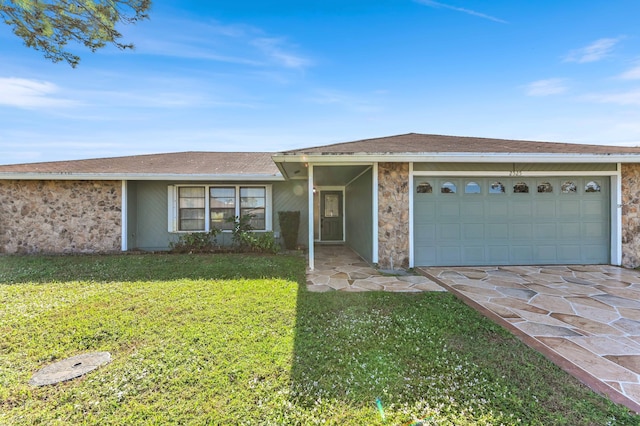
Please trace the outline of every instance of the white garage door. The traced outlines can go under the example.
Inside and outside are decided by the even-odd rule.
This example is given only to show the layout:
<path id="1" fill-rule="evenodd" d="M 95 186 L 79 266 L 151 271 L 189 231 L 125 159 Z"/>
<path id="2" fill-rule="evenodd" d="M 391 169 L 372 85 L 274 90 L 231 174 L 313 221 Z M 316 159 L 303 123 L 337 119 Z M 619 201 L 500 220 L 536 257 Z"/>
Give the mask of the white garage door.
<path id="1" fill-rule="evenodd" d="M 488 178 L 436 178 L 415 176 L 414 181 L 414 264 L 418 266 L 471 265 L 592 264 L 610 263 L 610 177 Z"/>

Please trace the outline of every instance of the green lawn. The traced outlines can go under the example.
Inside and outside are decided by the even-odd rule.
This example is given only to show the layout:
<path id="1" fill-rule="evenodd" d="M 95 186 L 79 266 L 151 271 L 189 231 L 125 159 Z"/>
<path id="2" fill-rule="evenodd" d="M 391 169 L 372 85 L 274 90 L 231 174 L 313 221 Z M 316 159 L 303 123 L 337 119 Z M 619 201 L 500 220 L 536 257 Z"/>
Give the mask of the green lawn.
<path id="1" fill-rule="evenodd" d="M 289 256 L 194 255 L 154 255 L 141 255 L 32 257 L 0 256 L 0 424 L 297 424 L 404 425 L 417 424 L 458 425 L 534 424 L 545 425 L 639 425 L 639 417 L 597 395 L 449 294 L 336 293 L 309 294 L 304 287 L 304 258 Z M 79 379 L 52 386 L 33 388 L 27 383 L 33 373 L 51 362 L 90 351 L 110 351 L 113 362 Z M 379 397 L 382 411 L 375 405 Z"/>

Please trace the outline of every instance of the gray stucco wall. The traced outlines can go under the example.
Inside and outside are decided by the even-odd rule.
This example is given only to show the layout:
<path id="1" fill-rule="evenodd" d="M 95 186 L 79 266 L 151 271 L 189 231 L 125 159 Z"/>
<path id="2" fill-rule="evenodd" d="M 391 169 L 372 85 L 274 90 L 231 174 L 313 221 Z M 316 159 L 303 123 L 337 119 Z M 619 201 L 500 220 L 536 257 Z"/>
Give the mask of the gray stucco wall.
<path id="1" fill-rule="evenodd" d="M 294 181 L 278 182 L 273 184 L 273 231 L 280 232 L 278 216 L 278 211 L 300 211 L 300 224 L 298 238 L 298 245 L 308 247 L 308 228 L 307 224 L 308 214 L 308 187 L 307 180 L 296 180 Z"/>
<path id="2" fill-rule="evenodd" d="M 135 199 L 134 203 L 128 205 L 130 215 L 135 215 L 136 219 L 135 223 L 129 223 L 129 235 L 134 234 L 135 247 L 129 244 L 130 248 L 135 248 L 143 250 L 165 250 L 169 248 L 169 242 L 178 238 L 168 232 L 168 206 L 167 189 L 170 182 L 162 181 L 138 181 L 127 183 L 130 185 L 135 184 Z"/>
<path id="3" fill-rule="evenodd" d="M 346 243 L 364 259 L 369 262 L 372 262 L 373 247 L 373 214 L 372 170 L 370 169 L 345 188 L 345 231 Z"/>
<path id="4" fill-rule="evenodd" d="M 128 208 L 126 218 L 127 216 L 127 250 L 137 247 L 137 217 L 138 217 L 136 208 Z M 135 206 L 137 198 L 137 182 L 126 182 L 127 200 L 127 206 Z"/>

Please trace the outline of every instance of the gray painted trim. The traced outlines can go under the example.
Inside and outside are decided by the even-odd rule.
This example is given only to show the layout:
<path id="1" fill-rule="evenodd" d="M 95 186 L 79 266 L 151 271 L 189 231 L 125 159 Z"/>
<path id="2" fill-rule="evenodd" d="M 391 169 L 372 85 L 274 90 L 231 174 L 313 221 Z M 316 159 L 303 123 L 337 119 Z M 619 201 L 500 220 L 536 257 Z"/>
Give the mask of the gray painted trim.
<path id="1" fill-rule="evenodd" d="M 409 268 L 413 268 L 415 266 L 414 261 L 414 220 L 414 163 L 410 161 L 409 166 L 409 210 L 408 214 L 409 220 L 409 248 L 408 246 L 409 254 Z"/>
<path id="2" fill-rule="evenodd" d="M 433 172 L 442 171 L 474 171 L 481 172 L 494 171 L 513 172 L 517 171 L 524 172 L 570 171 L 582 171 L 587 170 L 612 171 L 616 170 L 617 163 L 538 163 L 493 163 L 489 162 L 477 163 L 471 163 L 421 162 L 414 162 L 414 171 L 429 171 Z"/>
<path id="3" fill-rule="evenodd" d="M 372 263 L 377 264 L 379 261 L 379 226 L 378 222 L 379 218 L 379 212 L 378 187 L 379 183 L 378 174 L 378 162 L 373 163 L 372 178 L 372 204 L 373 226 L 372 259 Z"/>
<path id="4" fill-rule="evenodd" d="M 453 177 L 530 177 L 561 176 L 578 176 L 582 175 L 595 176 L 614 176 L 618 172 L 614 170 L 608 171 L 594 171 L 586 169 L 587 170 L 573 171 L 519 171 L 515 172 L 511 171 L 429 171 L 414 171 L 414 176 L 431 176 L 442 177 L 446 176 Z"/>
<path id="5" fill-rule="evenodd" d="M 313 185 L 314 173 L 314 165 L 309 163 L 308 168 L 308 235 L 308 269 L 313 272 L 314 268 L 314 228 L 313 230 L 314 222 L 314 204 L 313 206 L 314 198 L 313 190 L 314 184 Z"/>
<path id="6" fill-rule="evenodd" d="M 360 177 L 364 174 L 368 172 L 372 167 L 371 165 L 370 167 L 368 167 L 363 171 L 360 173 L 350 181 L 349 182 L 345 184 L 345 188 L 346 187 L 350 185 L 354 182 Z"/>
<path id="7" fill-rule="evenodd" d="M 610 260 L 611 264 L 620 266 L 622 263 L 622 215 L 621 211 L 622 207 L 621 168 L 622 163 L 618 162 L 616 165 L 616 170 L 608 171 L 591 171 L 587 169 L 578 171 L 524 171 L 516 173 L 507 171 L 413 171 L 410 175 L 410 182 L 413 186 L 413 178 L 417 176 L 456 177 L 475 176 L 482 177 L 533 177 L 556 176 L 610 176 L 611 195 L 610 228 L 611 232 L 610 251 Z M 414 267 L 413 260 L 414 253 L 413 248 L 413 233 L 411 232 L 409 237 L 410 253 L 410 267 Z M 412 191 L 410 195 L 410 230 L 413 224 Z"/>
<path id="8" fill-rule="evenodd" d="M 611 210 L 610 214 L 611 220 L 611 251 L 610 255 L 612 265 L 622 266 L 622 181 L 621 164 L 618 162 L 617 169 L 617 173 L 610 178 L 611 196 L 610 206 Z"/>
<path id="9" fill-rule="evenodd" d="M 126 180 L 122 180 L 121 201 L 121 251 L 127 251 L 128 247 L 128 205 L 127 201 L 128 197 L 128 193 L 127 188 L 128 188 L 128 184 Z"/>

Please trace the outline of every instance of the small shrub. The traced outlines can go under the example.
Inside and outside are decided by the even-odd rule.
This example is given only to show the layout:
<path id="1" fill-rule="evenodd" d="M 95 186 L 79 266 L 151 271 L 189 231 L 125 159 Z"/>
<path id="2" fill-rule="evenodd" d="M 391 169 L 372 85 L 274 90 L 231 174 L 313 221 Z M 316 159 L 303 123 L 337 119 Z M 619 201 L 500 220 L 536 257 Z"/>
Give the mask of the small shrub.
<path id="1" fill-rule="evenodd" d="M 234 226 L 232 230 L 232 238 L 235 250 L 241 252 L 276 253 L 279 251 L 279 246 L 275 239 L 273 232 L 264 232 L 254 233 L 250 222 L 254 215 L 245 215 L 241 217 L 228 218 L 227 222 L 233 222 Z"/>
<path id="2" fill-rule="evenodd" d="M 251 243 L 251 249 L 256 252 L 263 253 L 271 253 L 275 254 L 279 251 L 280 247 L 275 238 L 273 232 L 263 232 L 265 233 L 254 234 Z"/>
<path id="3" fill-rule="evenodd" d="M 285 249 L 292 250 L 296 248 L 298 238 L 300 221 L 300 211 L 278 211 L 279 219 L 279 223 L 284 241 Z"/>
<path id="4" fill-rule="evenodd" d="M 249 214 L 239 217 L 237 216 L 228 218 L 226 222 L 230 222 L 234 224 L 232 231 L 232 237 L 233 243 L 236 249 L 240 251 L 244 251 L 251 246 L 251 232 L 253 228 L 250 222 L 253 217 L 254 216 Z"/>
<path id="5" fill-rule="evenodd" d="M 221 231 L 215 227 L 208 232 L 198 232 L 183 234 L 180 235 L 177 242 L 170 242 L 169 246 L 171 251 L 177 253 L 206 253 L 214 251 L 218 248 L 215 238 Z"/>

